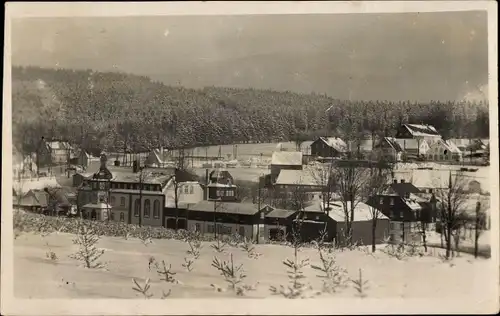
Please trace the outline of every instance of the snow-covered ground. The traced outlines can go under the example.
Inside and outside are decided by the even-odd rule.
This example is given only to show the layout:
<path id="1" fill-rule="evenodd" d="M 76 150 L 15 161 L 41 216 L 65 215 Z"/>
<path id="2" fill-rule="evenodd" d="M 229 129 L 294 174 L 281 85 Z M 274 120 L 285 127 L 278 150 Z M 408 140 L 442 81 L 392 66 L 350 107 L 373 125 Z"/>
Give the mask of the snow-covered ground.
<path id="1" fill-rule="evenodd" d="M 214 256 L 227 260 L 229 254 L 220 254 L 210 247 L 210 243 L 204 243 L 200 258 L 194 262 L 193 271 L 188 272 L 182 267 L 188 246 L 185 242 L 170 240 L 156 240 L 146 247 L 140 240 L 104 237 L 100 240 L 99 247 L 106 250 L 102 258 L 106 265 L 105 270 L 92 270 L 81 267 L 80 263 L 68 257 L 77 249 L 72 242 L 73 235 L 65 234 L 52 234 L 46 237 L 30 234 L 22 234 L 14 242 L 14 296 L 18 298 L 137 298 L 137 294 L 132 288 L 132 278 L 137 278 L 141 282 L 151 277 L 151 291 L 157 299 L 171 288 L 171 298 L 186 298 L 235 297 L 231 292 L 215 292 L 210 284 L 225 286 L 225 282 L 211 263 Z M 471 305 L 483 299 L 485 286 L 491 283 L 492 260 L 474 259 L 466 254 L 454 259 L 451 264 L 442 262 L 436 255 L 443 250 L 432 249 L 429 256 L 407 258 L 401 261 L 380 251 L 372 255 L 359 250 L 340 252 L 336 254 L 338 264 L 347 270 L 350 278 L 356 278 L 361 268 L 369 287 L 365 293 L 371 298 L 450 298 L 470 301 Z M 263 255 L 256 259 L 249 258 L 244 250 L 228 247 L 227 251 L 233 253 L 235 264 L 242 264 L 248 277 L 244 282 L 252 286 L 259 282 L 255 291 L 247 293 L 251 297 L 270 297 L 269 286 L 287 285 L 288 278 L 282 261 L 293 256 L 293 248 L 275 245 L 257 245 L 255 250 Z M 177 273 L 174 277 L 181 282 L 175 285 L 161 280 L 153 267 L 149 272 L 148 263 L 151 255 L 158 261 L 164 260 Z M 318 252 L 313 249 L 304 249 L 299 253 L 300 259 L 309 258 L 312 264 L 319 264 Z M 303 270 L 308 279 L 315 288 L 320 288 L 321 280 L 316 277 L 317 272 L 309 267 Z M 357 293 L 351 286 L 336 297 L 352 297 Z M 47 244 L 58 257 L 57 262 L 46 258 Z"/>

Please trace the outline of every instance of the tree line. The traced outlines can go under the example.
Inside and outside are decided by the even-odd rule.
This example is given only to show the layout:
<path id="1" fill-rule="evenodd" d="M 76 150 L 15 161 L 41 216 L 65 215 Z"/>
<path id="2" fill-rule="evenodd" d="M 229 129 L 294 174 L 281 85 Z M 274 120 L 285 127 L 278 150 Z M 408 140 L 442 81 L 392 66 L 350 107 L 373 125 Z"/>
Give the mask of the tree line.
<path id="1" fill-rule="evenodd" d="M 422 123 L 434 125 L 444 137 L 479 138 L 488 137 L 489 125 L 488 104 L 481 102 L 432 101 L 428 103 L 376 101 L 353 101 L 339 100 L 324 94 L 300 94 L 288 91 L 281 92 L 266 90 L 211 87 L 196 89 L 168 86 L 147 77 L 123 73 L 97 72 L 90 70 L 49 69 L 35 67 L 12 67 L 12 115 L 14 144 L 25 152 L 34 152 L 42 134 L 45 138 L 63 139 L 90 151 L 130 149 L 135 151 L 162 146 L 169 148 L 185 148 L 218 144 L 282 141 L 304 139 L 311 140 L 319 136 L 338 136 L 349 140 L 369 136 L 392 136 L 401 123 Z"/>

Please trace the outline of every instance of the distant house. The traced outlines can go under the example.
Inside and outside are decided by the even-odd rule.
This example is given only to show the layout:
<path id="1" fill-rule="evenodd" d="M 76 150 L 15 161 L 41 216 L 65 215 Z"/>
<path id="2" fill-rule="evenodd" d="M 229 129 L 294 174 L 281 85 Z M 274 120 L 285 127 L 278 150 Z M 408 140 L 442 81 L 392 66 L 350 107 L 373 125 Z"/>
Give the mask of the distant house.
<path id="1" fill-rule="evenodd" d="M 429 144 L 426 139 L 414 138 L 397 138 L 394 140 L 398 143 L 404 154 L 408 158 L 413 158 L 420 157 L 425 155 L 429 149 Z"/>
<path id="2" fill-rule="evenodd" d="M 208 169 L 206 170 L 205 191 L 205 200 L 237 201 L 238 197 L 236 191 L 237 187 L 234 183 L 234 179 L 230 173 L 227 170 L 217 169 L 214 170 L 208 174 Z"/>
<path id="3" fill-rule="evenodd" d="M 281 170 L 302 170 L 303 166 L 302 162 L 303 156 L 302 152 L 294 152 L 276 151 L 272 153 L 271 166 L 271 180 L 274 181 L 277 177 Z"/>
<path id="4" fill-rule="evenodd" d="M 168 161 L 171 159 L 169 152 L 166 149 L 162 148 L 158 149 L 155 149 L 151 150 L 144 162 L 145 166 L 150 167 L 160 167 L 171 166 L 172 162 Z"/>
<path id="5" fill-rule="evenodd" d="M 322 157 L 341 157 L 347 152 L 348 148 L 346 143 L 342 139 L 335 137 L 320 137 L 310 145 L 311 151 L 311 156 Z"/>
<path id="6" fill-rule="evenodd" d="M 460 150 L 452 141 L 439 139 L 431 145 L 429 149 L 426 154 L 426 159 L 434 161 L 462 161 L 462 153 Z"/>
<path id="7" fill-rule="evenodd" d="M 43 150 L 42 152 L 50 155 L 52 164 L 63 164 L 68 163 L 71 158 L 74 154 L 74 150 L 72 146 L 68 142 L 64 141 L 58 141 L 54 140 L 52 141 L 46 141 L 45 146 L 47 150 Z"/>
<path id="8" fill-rule="evenodd" d="M 49 200 L 48 193 L 43 190 L 30 190 L 24 195 L 20 196 L 16 196 L 13 200 L 13 204 L 17 207 L 25 210 L 29 210 L 35 212 L 43 212 L 47 211 L 49 205 L 48 200 Z"/>
<path id="9" fill-rule="evenodd" d="M 86 150 L 82 149 L 79 151 L 78 158 L 78 165 L 82 166 L 82 168 L 86 169 L 90 167 L 92 163 L 93 164 L 98 164 L 100 159 L 99 157 L 95 157 L 88 153 Z"/>
<path id="10" fill-rule="evenodd" d="M 419 198 L 415 195 L 422 192 L 411 183 L 404 182 L 402 183 L 395 183 L 391 184 L 389 189 L 384 193 L 371 196 L 365 204 L 375 208 L 390 219 L 390 242 L 394 243 L 405 242 L 420 241 L 421 236 L 420 231 L 420 223 L 424 218 L 431 223 L 431 215 L 423 213 L 424 208 L 418 203 Z"/>
<path id="11" fill-rule="evenodd" d="M 277 241 L 281 241 L 286 240 L 290 228 L 293 222 L 294 216 L 296 213 L 296 211 L 281 209 L 273 207 L 268 205 L 263 205 L 262 210 L 265 214 L 264 225 L 265 223 L 266 239 L 268 240 Z"/>
<path id="12" fill-rule="evenodd" d="M 403 150 L 395 138 L 391 137 L 384 137 L 379 143 L 375 145 L 374 151 L 374 155 L 380 157 L 378 158 L 383 158 L 388 161 L 400 161 L 402 158 Z"/>
<path id="13" fill-rule="evenodd" d="M 67 189 L 61 188 L 47 188 L 43 190 L 47 193 L 48 199 L 48 209 L 50 213 L 57 215 L 63 214 L 66 215 L 70 214 L 74 208 L 72 208 L 73 204 L 76 208 L 76 194 L 75 194 Z"/>
<path id="14" fill-rule="evenodd" d="M 367 245 L 371 245 L 373 242 L 373 215 L 375 215 L 377 220 L 375 232 L 375 244 L 381 244 L 385 243 L 390 234 L 390 222 L 389 218 L 375 208 L 372 208 L 364 203 L 360 202 L 356 204 L 354 212 L 354 220 L 352 223 L 352 231 L 351 242 Z M 333 224 L 328 225 L 333 228 L 335 239 L 338 244 L 345 244 L 344 236 L 345 224 L 346 220 L 343 205 L 340 201 L 333 201 L 329 203 L 328 215 Z M 350 210 L 350 202 L 347 202 L 347 206 Z"/>
<path id="15" fill-rule="evenodd" d="M 429 143 L 432 143 L 437 140 L 442 138 L 441 136 L 434 126 L 430 125 L 420 124 L 404 124 L 399 127 L 396 134 L 396 138 L 407 139 L 411 138 L 412 139 L 425 140 Z"/>
<path id="16" fill-rule="evenodd" d="M 227 235 L 238 234 L 251 240 L 255 240 L 260 233 L 259 239 L 263 238 L 265 234 L 263 225 L 259 227 L 260 214 L 257 205 L 249 203 L 228 202 L 206 201 L 202 201 L 189 207 L 186 215 L 188 216 L 187 221 L 188 230 L 197 231 L 203 234 L 208 234 Z"/>
<path id="17" fill-rule="evenodd" d="M 177 201 L 179 206 L 185 206 L 192 205 L 196 204 L 204 199 L 204 190 L 202 185 L 197 181 L 184 181 L 177 184 Z M 174 179 L 171 179 L 167 184 L 165 190 L 166 199 L 165 200 L 165 207 L 171 208 L 175 208 L 175 197 L 176 199 Z"/>
<path id="18" fill-rule="evenodd" d="M 36 155 L 34 154 L 23 155 L 17 148 L 13 147 L 12 158 L 12 165 L 13 175 L 14 179 L 21 177 L 30 176 L 35 175 L 37 172 Z"/>

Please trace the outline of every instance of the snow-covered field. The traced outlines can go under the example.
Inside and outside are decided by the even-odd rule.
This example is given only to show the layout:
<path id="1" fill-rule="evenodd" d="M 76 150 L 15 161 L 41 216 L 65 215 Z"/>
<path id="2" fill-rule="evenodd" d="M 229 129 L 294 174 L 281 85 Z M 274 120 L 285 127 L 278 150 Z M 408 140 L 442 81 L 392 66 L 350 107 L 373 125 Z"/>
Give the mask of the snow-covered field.
<path id="1" fill-rule="evenodd" d="M 46 237 L 30 234 L 22 234 L 14 242 L 14 296 L 18 298 L 137 298 L 137 294 L 132 288 L 132 278 L 137 278 L 141 284 L 146 278 L 151 278 L 151 291 L 157 299 L 171 288 L 171 298 L 186 298 L 235 297 L 232 292 L 216 292 L 210 284 L 225 286 L 225 282 L 211 263 L 214 256 L 227 261 L 229 254 L 220 254 L 210 247 L 210 243 L 204 243 L 199 259 L 195 261 L 193 270 L 189 273 L 182 267 L 188 246 L 185 242 L 170 240 L 156 240 L 146 247 L 140 240 L 102 237 L 98 246 L 106 250 L 102 258 L 106 265 L 106 269 L 100 270 L 85 269 L 76 261 L 68 257 L 77 249 L 72 243 L 73 236 L 68 234 L 52 234 Z M 449 298 L 467 300 L 474 304 L 484 298 L 485 286 L 491 283 L 492 260 L 476 259 L 464 254 L 447 264 L 437 257 L 440 250 L 432 249 L 429 256 L 407 258 L 401 261 L 380 251 L 372 255 L 360 250 L 338 252 L 336 256 L 338 264 L 347 270 L 350 278 L 356 278 L 361 268 L 369 287 L 366 293 L 370 298 Z M 240 249 L 228 247 L 227 251 L 233 253 L 235 264 L 242 264 L 248 276 L 244 283 L 251 285 L 258 283 L 255 291 L 248 292 L 249 297 L 270 297 L 269 286 L 287 285 L 288 278 L 282 261 L 293 256 L 293 248 L 275 245 L 256 245 L 256 251 L 262 254 L 258 259 L 248 258 L 247 253 Z M 149 272 L 148 263 L 151 255 L 158 261 L 163 260 L 172 267 L 179 285 L 162 281 L 153 267 Z M 303 269 L 308 281 L 316 288 L 320 289 L 321 281 L 317 276 L 317 272 L 308 267 Z M 318 252 L 313 249 L 304 249 L 299 253 L 300 259 L 309 258 L 312 264 L 319 264 Z M 352 286 L 335 295 L 339 297 L 353 297 L 357 293 Z M 59 259 L 55 261 L 46 258 L 47 244 Z"/>

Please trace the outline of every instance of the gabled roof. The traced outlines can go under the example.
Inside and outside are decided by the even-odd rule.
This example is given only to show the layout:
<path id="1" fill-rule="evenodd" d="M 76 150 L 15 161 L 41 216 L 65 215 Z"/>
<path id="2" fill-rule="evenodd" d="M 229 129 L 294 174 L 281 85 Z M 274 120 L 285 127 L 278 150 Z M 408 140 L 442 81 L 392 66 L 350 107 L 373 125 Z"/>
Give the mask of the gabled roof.
<path id="1" fill-rule="evenodd" d="M 296 213 L 296 211 L 281 209 L 276 208 L 268 206 L 268 207 L 272 209 L 272 210 L 265 215 L 266 217 L 271 218 L 287 218 L 291 216 Z"/>
<path id="2" fill-rule="evenodd" d="M 258 211 L 258 206 L 250 203 L 226 202 L 220 202 L 206 201 L 206 200 L 198 203 L 189 207 L 189 210 L 204 212 L 214 212 L 214 202 L 216 206 L 216 213 L 228 214 L 243 215 L 255 215 Z"/>
<path id="3" fill-rule="evenodd" d="M 365 203 L 360 202 L 356 204 L 354 211 L 354 222 L 367 221 L 372 221 L 372 210 L 376 215 L 378 220 L 388 220 L 389 218 L 381 213 L 381 212 L 371 207 Z M 330 206 L 329 217 L 338 222 L 345 222 L 345 215 L 342 203 L 339 201 L 331 201 Z M 347 202 L 347 206 L 350 210 L 350 202 Z"/>
<path id="4" fill-rule="evenodd" d="M 387 144 L 397 152 L 402 152 L 403 150 L 399 144 L 396 140 L 396 138 L 392 137 L 384 137 L 383 141 L 387 143 Z"/>
<path id="5" fill-rule="evenodd" d="M 294 165 L 298 166 L 302 165 L 302 152 L 296 152 L 280 151 L 276 151 L 272 153 L 271 165 Z"/>
<path id="6" fill-rule="evenodd" d="M 404 183 L 392 183 L 390 186 L 390 192 L 394 192 L 400 196 L 404 196 L 406 194 L 414 194 L 421 193 L 421 191 L 411 183 L 406 182 Z"/>
<path id="7" fill-rule="evenodd" d="M 450 140 L 447 140 L 445 141 L 441 139 L 439 139 L 439 140 L 432 144 L 430 148 L 434 148 L 438 146 L 442 146 L 443 147 L 448 151 L 452 153 L 461 153 L 460 149 L 456 146 L 457 145 Z"/>
<path id="8" fill-rule="evenodd" d="M 438 136 L 440 135 L 438 131 L 432 125 L 412 124 L 404 124 L 403 126 L 409 131 L 412 136 Z"/>
<path id="9" fill-rule="evenodd" d="M 342 153 L 347 151 L 348 149 L 347 144 L 341 139 L 337 137 L 320 137 L 319 140 L 323 142 L 328 146 L 336 150 L 337 151 Z"/>
<path id="10" fill-rule="evenodd" d="M 395 140 L 399 145 L 402 150 L 418 150 L 418 148 L 426 143 L 428 143 L 424 140 L 419 140 L 411 138 L 395 138 Z"/>
<path id="11" fill-rule="evenodd" d="M 314 186 L 318 186 L 322 184 L 318 180 L 320 179 L 315 179 L 313 172 L 310 168 L 305 168 L 302 170 L 287 170 L 285 169 L 280 171 L 276 180 L 275 185 L 295 185 Z"/>

